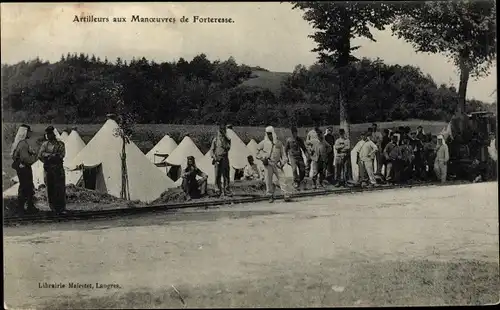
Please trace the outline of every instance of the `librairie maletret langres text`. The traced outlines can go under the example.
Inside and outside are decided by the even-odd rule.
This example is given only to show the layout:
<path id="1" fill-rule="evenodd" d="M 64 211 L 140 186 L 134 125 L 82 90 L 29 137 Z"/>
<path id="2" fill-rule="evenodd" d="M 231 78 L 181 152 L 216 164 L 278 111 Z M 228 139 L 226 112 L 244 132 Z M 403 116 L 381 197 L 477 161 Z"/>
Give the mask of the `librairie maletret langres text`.
<path id="1" fill-rule="evenodd" d="M 189 17 L 184 16 L 180 17 L 153 17 L 149 16 L 133 15 L 130 17 L 117 16 L 115 17 L 101 17 L 92 15 L 86 16 L 81 16 L 75 15 L 72 22 L 83 23 L 125 23 L 129 22 L 136 23 L 170 23 L 174 24 L 178 22 L 183 23 L 213 24 L 217 24 L 234 23 L 234 20 L 232 18 L 224 17 L 215 17 L 197 16 L 197 15 Z"/>
<path id="2" fill-rule="evenodd" d="M 42 289 L 119 289 L 122 287 L 118 284 L 114 283 L 108 283 L 108 284 L 96 282 L 97 283 L 83 283 L 69 282 L 65 283 L 59 282 L 54 283 L 40 282 L 39 284 L 38 282 L 38 287 Z"/>

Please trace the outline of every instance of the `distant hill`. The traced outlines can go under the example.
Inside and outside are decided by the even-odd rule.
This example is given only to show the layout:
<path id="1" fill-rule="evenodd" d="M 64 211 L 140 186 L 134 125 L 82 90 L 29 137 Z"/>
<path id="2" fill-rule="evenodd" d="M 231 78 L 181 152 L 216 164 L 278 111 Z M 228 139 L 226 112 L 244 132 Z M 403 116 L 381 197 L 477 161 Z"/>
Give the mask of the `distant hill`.
<path id="1" fill-rule="evenodd" d="M 253 86 L 270 89 L 273 93 L 278 94 L 280 91 L 282 82 L 292 74 L 288 72 L 274 72 L 268 71 L 264 69 L 259 69 L 257 70 L 253 70 L 252 73 L 251 78 L 243 82 L 241 85 L 246 86 Z"/>

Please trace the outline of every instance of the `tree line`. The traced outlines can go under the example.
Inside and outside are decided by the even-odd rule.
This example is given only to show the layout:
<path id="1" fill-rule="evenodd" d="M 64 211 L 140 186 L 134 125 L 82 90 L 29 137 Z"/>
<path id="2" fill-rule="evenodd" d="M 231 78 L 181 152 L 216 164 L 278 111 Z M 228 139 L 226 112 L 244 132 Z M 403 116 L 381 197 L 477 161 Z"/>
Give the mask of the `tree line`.
<path id="1" fill-rule="evenodd" d="M 339 72 L 335 67 L 324 63 L 317 63 L 308 68 L 300 65 L 283 81 L 279 90 L 274 91 L 263 86 L 246 86 L 243 82 L 251 78 L 254 70 L 265 70 L 236 63 L 233 58 L 223 61 L 209 61 L 203 53 L 189 62 L 181 58 L 175 62 L 156 63 L 143 58 L 126 62 L 118 58 L 113 62 L 82 54 L 67 54 L 54 63 L 37 59 L 12 65 L 2 65 L 2 106 L 5 121 L 40 123 L 80 124 L 102 122 L 107 114 L 122 109 L 133 115 L 137 123 L 208 124 L 220 121 L 230 122 L 235 125 L 256 126 L 271 124 L 286 126 L 293 123 L 299 126 L 308 126 L 316 124 L 338 124 L 339 114 Z M 437 85 L 429 75 L 425 75 L 417 67 L 385 64 L 382 60 L 363 59 L 348 65 L 348 91 L 346 95 L 350 103 L 350 121 L 354 123 L 408 119 L 445 120 L 450 118 L 458 102 L 457 91 L 454 87 L 443 84 Z M 493 107 L 472 99 L 467 106 L 473 110 Z M 120 91 L 115 91 L 118 84 Z"/>
<path id="2" fill-rule="evenodd" d="M 496 3 L 490 0 L 447 0 L 443 1 L 388 2 L 382 1 L 335 1 L 330 2 L 316 1 L 291 1 L 292 8 L 303 11 L 303 17 L 316 31 L 308 36 L 315 41 L 316 46 L 312 51 L 317 52 L 319 62 L 330 64 L 337 69 L 341 77 L 338 82 L 339 90 L 339 124 L 349 133 L 350 108 L 357 103 L 348 97 L 352 89 L 347 78 L 350 74 L 350 64 L 359 61 L 352 53 L 361 46 L 352 46 L 352 39 L 360 37 L 376 41 L 371 29 L 384 30 L 390 26 L 393 35 L 403 39 L 414 47 L 416 52 L 437 53 L 444 55 L 452 60 L 460 73 L 458 96 L 455 118 L 464 119 L 467 108 L 466 92 L 469 79 L 487 76 L 496 55 Z"/>

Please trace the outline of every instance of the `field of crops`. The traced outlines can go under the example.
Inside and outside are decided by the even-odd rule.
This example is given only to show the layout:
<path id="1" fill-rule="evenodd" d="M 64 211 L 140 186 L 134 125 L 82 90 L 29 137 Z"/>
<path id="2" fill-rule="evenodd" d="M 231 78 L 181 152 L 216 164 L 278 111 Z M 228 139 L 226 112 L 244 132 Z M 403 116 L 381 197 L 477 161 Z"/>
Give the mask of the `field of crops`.
<path id="1" fill-rule="evenodd" d="M 211 140 L 216 132 L 216 126 L 210 125 L 183 125 L 161 124 L 139 124 L 135 126 L 133 138 L 132 139 L 143 152 L 149 151 L 164 135 L 169 134 L 178 144 L 187 133 L 204 154 L 209 148 Z M 3 123 L 3 129 L 2 142 L 4 146 L 2 166 L 2 170 L 8 174 L 3 177 L 3 188 L 4 190 L 10 186 L 9 178 L 13 176 L 15 172 L 10 168 L 11 162 L 9 151 L 19 124 L 11 123 Z M 410 126 L 414 131 L 419 124 L 424 127 L 425 132 L 437 133 L 441 131 L 445 125 L 445 122 L 434 122 L 415 120 L 401 121 L 378 123 L 380 128 L 392 128 L 400 126 Z M 66 124 L 51 124 L 61 132 L 65 129 L 69 129 L 75 126 L 85 143 L 88 143 L 98 130 L 101 128 L 102 124 L 82 124 L 78 125 Z M 258 142 L 262 140 L 264 136 L 264 127 L 234 127 L 235 131 L 246 144 L 253 138 Z M 351 140 L 356 142 L 361 132 L 366 131 L 372 124 L 353 124 L 351 127 Z M 48 124 L 30 124 L 33 130 L 33 139 L 41 139 Z M 276 132 L 279 138 L 283 139 L 291 135 L 288 128 L 276 128 Z M 299 134 L 304 137 L 307 131 L 312 128 L 299 128 Z M 334 126 L 334 131 L 338 131 L 339 126 Z"/>

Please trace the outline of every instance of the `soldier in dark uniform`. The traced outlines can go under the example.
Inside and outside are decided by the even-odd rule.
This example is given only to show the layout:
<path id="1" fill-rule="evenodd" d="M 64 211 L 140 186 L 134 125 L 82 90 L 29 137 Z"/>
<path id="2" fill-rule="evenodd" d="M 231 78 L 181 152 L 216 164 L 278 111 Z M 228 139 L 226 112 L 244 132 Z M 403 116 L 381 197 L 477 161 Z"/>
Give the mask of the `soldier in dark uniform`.
<path id="1" fill-rule="evenodd" d="M 63 165 L 63 160 L 65 156 L 65 144 L 61 141 L 57 140 L 54 130 L 54 127 L 50 126 L 45 129 L 47 140 L 41 145 L 38 156 L 44 165 L 45 177 L 45 183 L 47 190 L 47 197 L 50 208 L 58 214 L 64 214 L 66 207 L 66 202 L 65 173 Z"/>
<path id="2" fill-rule="evenodd" d="M 12 167 L 16 172 L 19 180 L 18 199 L 18 204 L 17 213 L 22 216 L 25 212 L 24 206 L 27 204 L 27 213 L 35 213 L 39 211 L 34 204 L 34 189 L 32 168 L 31 165 L 37 160 L 36 153 L 29 144 L 28 142 L 31 132 L 30 126 L 22 124 L 19 128 L 12 147 L 11 154 L 13 161 Z"/>

